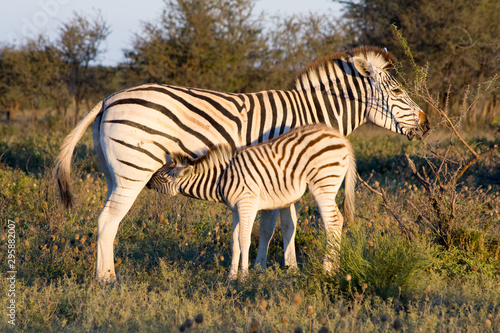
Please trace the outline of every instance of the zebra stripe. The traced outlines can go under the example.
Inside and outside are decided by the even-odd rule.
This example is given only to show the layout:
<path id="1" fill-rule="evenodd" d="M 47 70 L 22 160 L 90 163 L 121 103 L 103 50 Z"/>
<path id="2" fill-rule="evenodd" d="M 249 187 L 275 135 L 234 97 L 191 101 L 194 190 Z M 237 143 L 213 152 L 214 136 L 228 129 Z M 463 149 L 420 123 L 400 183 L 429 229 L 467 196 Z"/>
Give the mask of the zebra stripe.
<path id="1" fill-rule="evenodd" d="M 341 52 L 311 64 L 296 76 L 288 90 L 278 91 L 274 90 L 243 94 L 216 92 L 202 89 L 149 84 L 131 88 L 112 94 L 96 105 L 65 140 L 56 161 L 55 172 L 62 201 L 69 207 L 73 202 L 69 180 L 72 153 L 84 130 L 95 120 L 93 128 L 94 145 L 100 166 L 104 173 L 108 186 L 107 201 L 98 219 L 97 278 L 106 279 L 115 279 L 112 244 L 120 222 L 155 171 L 171 160 L 172 154 L 183 153 L 195 159 L 205 148 L 227 143 L 232 149 L 264 142 L 299 126 L 320 122 L 337 129 L 343 135 L 348 135 L 358 126 L 368 121 L 406 136 L 410 139 L 420 136 L 428 129 L 428 123 L 424 113 L 407 95 L 388 71 L 393 67 L 394 60 L 390 54 L 377 48 L 364 47 L 345 52 Z M 264 268 L 267 245 L 259 248 L 259 260 Z M 293 239 L 286 245 L 285 263 L 293 250 Z M 265 218 L 276 220 L 276 214 L 264 212 Z M 263 230 L 262 238 L 269 240 L 272 234 Z"/>
<path id="2" fill-rule="evenodd" d="M 208 150 L 206 154 L 194 160 L 185 157 L 179 159 L 175 158 L 155 173 L 156 182 L 160 182 L 164 179 L 173 179 L 173 194 L 179 193 L 199 199 L 225 203 L 233 213 L 233 224 L 232 245 L 233 255 L 229 279 L 234 280 L 237 275 L 240 253 L 242 273 L 248 275 L 248 256 L 250 244 L 250 235 L 257 211 L 263 209 L 275 209 L 289 206 L 300 199 L 308 186 L 318 205 L 326 233 L 331 256 L 336 257 L 335 247 L 339 247 L 343 220 L 335 201 L 336 194 L 346 176 L 346 202 L 345 209 L 348 216 L 352 221 L 354 208 L 355 162 L 350 143 L 335 130 L 325 125 L 318 124 L 296 128 L 278 137 L 261 144 L 236 151 L 227 145 L 221 145 Z M 332 264 L 327 256 L 324 263 L 325 269 L 331 270 Z"/>

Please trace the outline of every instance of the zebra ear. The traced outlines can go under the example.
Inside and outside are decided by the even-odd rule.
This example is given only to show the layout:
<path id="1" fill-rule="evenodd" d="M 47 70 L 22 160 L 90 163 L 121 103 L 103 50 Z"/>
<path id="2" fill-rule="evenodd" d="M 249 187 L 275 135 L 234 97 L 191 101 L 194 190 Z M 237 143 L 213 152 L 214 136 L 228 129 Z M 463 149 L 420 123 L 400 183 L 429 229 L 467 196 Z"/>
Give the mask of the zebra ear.
<path id="1" fill-rule="evenodd" d="M 189 165 L 185 167 L 180 167 L 176 168 L 177 170 L 177 175 L 173 177 L 175 177 L 182 178 L 188 176 L 194 169 L 195 168 L 191 165 Z"/>
<path id="2" fill-rule="evenodd" d="M 362 58 L 358 57 L 353 57 L 352 61 L 354 66 L 359 73 L 363 76 L 369 77 L 373 75 L 373 70 L 372 66 L 369 62 Z"/>
<path id="3" fill-rule="evenodd" d="M 172 164 L 166 166 L 166 167 L 162 173 L 162 175 L 164 178 L 169 177 L 173 179 L 180 176 L 185 167 L 186 166 L 180 165 L 178 165 L 174 163 L 170 163 Z"/>

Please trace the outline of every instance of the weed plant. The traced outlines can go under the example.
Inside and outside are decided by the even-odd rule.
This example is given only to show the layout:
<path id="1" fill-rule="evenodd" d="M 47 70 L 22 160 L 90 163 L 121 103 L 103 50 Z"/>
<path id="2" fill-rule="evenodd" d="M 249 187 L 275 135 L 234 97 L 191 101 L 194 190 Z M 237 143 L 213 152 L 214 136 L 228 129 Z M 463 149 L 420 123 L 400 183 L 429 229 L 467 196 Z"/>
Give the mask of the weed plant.
<path id="1" fill-rule="evenodd" d="M 89 130 L 78 146 L 73 165 L 72 179 L 77 200 L 74 210 L 67 211 L 59 204 L 51 171 L 60 143 L 68 131 L 40 123 L 25 135 L 23 124 L 1 125 L 0 196 L 0 257 L 4 267 L 0 281 L 2 308 L 6 303 L 7 219 L 15 220 L 17 240 L 16 255 L 17 274 L 16 291 L 17 316 L 15 329 L 19 331 L 127 331 L 258 332 L 297 331 L 313 332 L 392 331 L 498 331 L 500 327 L 499 209 L 500 205 L 500 183 L 490 176 L 498 173 L 500 157 L 498 152 L 471 168 L 458 187 L 457 233 L 451 248 L 435 243 L 431 226 L 418 222 L 426 201 L 426 194 L 413 179 L 404 161 L 404 154 L 417 152 L 419 145 L 391 133 L 369 127 L 361 128 L 351 139 L 356 152 L 360 176 L 386 189 L 390 201 L 404 220 L 418 226 L 415 238 L 409 239 L 398 227 L 393 217 L 382 207 L 382 199 L 358 185 L 355 222 L 344 226 L 340 271 L 327 277 L 321 269 L 323 236 L 318 210 L 310 193 L 301 200 L 296 241 L 299 271 L 284 269 L 281 235 L 278 227 L 270 247 L 267 270 L 252 271 L 247 280 L 228 285 L 226 279 L 230 261 L 231 215 L 223 205 L 192 200 L 184 197 L 169 198 L 145 189 L 121 223 L 115 243 L 115 253 L 118 282 L 107 286 L 95 281 L 96 220 L 106 197 L 106 181 L 98 169 Z M 251 257 L 255 258 L 258 241 L 258 220 L 252 235 Z M 14 331 L 3 314 L 0 318 L 0 332 Z M 499 144 L 499 136 L 490 134 L 488 142 Z M 469 142 L 474 145 L 484 139 L 470 136 Z"/>

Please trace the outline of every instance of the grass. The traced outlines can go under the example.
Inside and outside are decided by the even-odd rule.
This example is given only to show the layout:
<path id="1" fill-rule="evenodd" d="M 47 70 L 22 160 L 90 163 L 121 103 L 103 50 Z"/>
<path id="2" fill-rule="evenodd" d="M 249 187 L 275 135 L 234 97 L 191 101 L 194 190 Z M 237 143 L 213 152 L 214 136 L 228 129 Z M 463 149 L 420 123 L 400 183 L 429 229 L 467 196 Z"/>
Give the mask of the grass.
<path id="1" fill-rule="evenodd" d="M 410 241 L 400 232 L 393 218 L 381 205 L 382 200 L 358 184 L 355 222 L 344 227 L 340 270 L 336 275 L 326 276 L 321 269 L 323 231 L 319 225 L 319 214 L 310 193 L 301 200 L 298 232 L 296 240 L 299 272 L 282 267 L 283 253 L 279 229 L 272 241 L 266 271 L 253 271 L 247 280 L 228 285 L 226 279 L 230 262 L 230 239 L 231 215 L 223 205 L 197 201 L 182 197 L 169 199 L 145 189 L 120 225 L 115 246 L 116 268 L 119 282 L 105 286 L 94 280 L 96 221 L 105 199 L 106 185 L 92 150 L 92 138 L 89 130 L 78 145 L 71 175 L 78 202 L 72 211 L 65 211 L 58 202 L 51 169 L 60 144 L 68 131 L 59 129 L 53 124 L 31 124 L 28 132 L 24 124 L 0 125 L 0 219 L 3 225 L 0 235 L 0 258 L 7 263 L 7 219 L 16 220 L 16 253 L 16 331 L 133 331 L 250 332 L 256 329 L 261 332 L 292 331 L 300 327 L 306 332 L 318 332 L 323 326 L 334 332 L 371 331 L 467 331 L 471 332 L 496 331 L 500 330 L 500 214 L 499 153 L 479 163 L 469 170 L 457 188 L 459 195 L 451 248 L 436 243 L 431 226 L 419 218 L 427 204 L 424 192 L 412 178 L 403 159 L 404 152 L 411 153 L 417 163 L 421 145 L 394 134 L 369 128 L 358 130 L 351 138 L 357 157 L 359 174 L 364 178 L 385 188 L 399 215 L 414 227 L 416 237 Z M 468 141 L 474 145 L 499 143 L 498 135 L 485 137 L 469 137 Z M 5 267 L 0 282 L 2 290 L 1 303 L 5 311 L 7 283 Z M 252 236 L 251 257 L 255 258 L 259 231 L 255 229 Z M 5 314 L 0 319 L 0 331 L 13 331 Z M 194 320 L 200 313 L 203 317 L 200 324 Z"/>

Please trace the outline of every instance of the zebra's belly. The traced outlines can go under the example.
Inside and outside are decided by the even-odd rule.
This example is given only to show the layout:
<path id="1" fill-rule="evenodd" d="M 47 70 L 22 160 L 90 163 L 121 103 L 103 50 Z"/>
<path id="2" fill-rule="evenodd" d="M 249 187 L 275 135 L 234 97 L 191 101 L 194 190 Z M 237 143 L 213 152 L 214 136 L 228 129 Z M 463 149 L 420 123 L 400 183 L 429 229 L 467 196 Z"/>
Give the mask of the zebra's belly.
<path id="1" fill-rule="evenodd" d="M 305 192 L 306 188 L 306 184 L 295 189 L 284 188 L 284 191 L 278 191 L 262 192 L 260 196 L 260 202 L 259 209 L 265 209 L 263 210 L 273 209 L 277 209 L 287 207 L 298 201 L 302 197 Z"/>
<path id="2" fill-rule="evenodd" d="M 307 184 L 305 183 L 295 189 L 293 188 L 290 190 L 283 187 L 274 187 L 269 183 L 265 189 L 263 185 L 258 186 L 254 184 L 257 188 L 247 187 L 243 189 L 239 188 L 229 188 L 227 192 L 223 194 L 223 203 L 232 211 L 237 211 L 240 207 L 249 205 L 252 206 L 258 210 L 264 210 L 277 209 L 287 207 L 300 200 L 306 189 Z M 274 191 L 271 189 L 279 189 L 277 188 L 285 189 L 285 191 Z"/>

